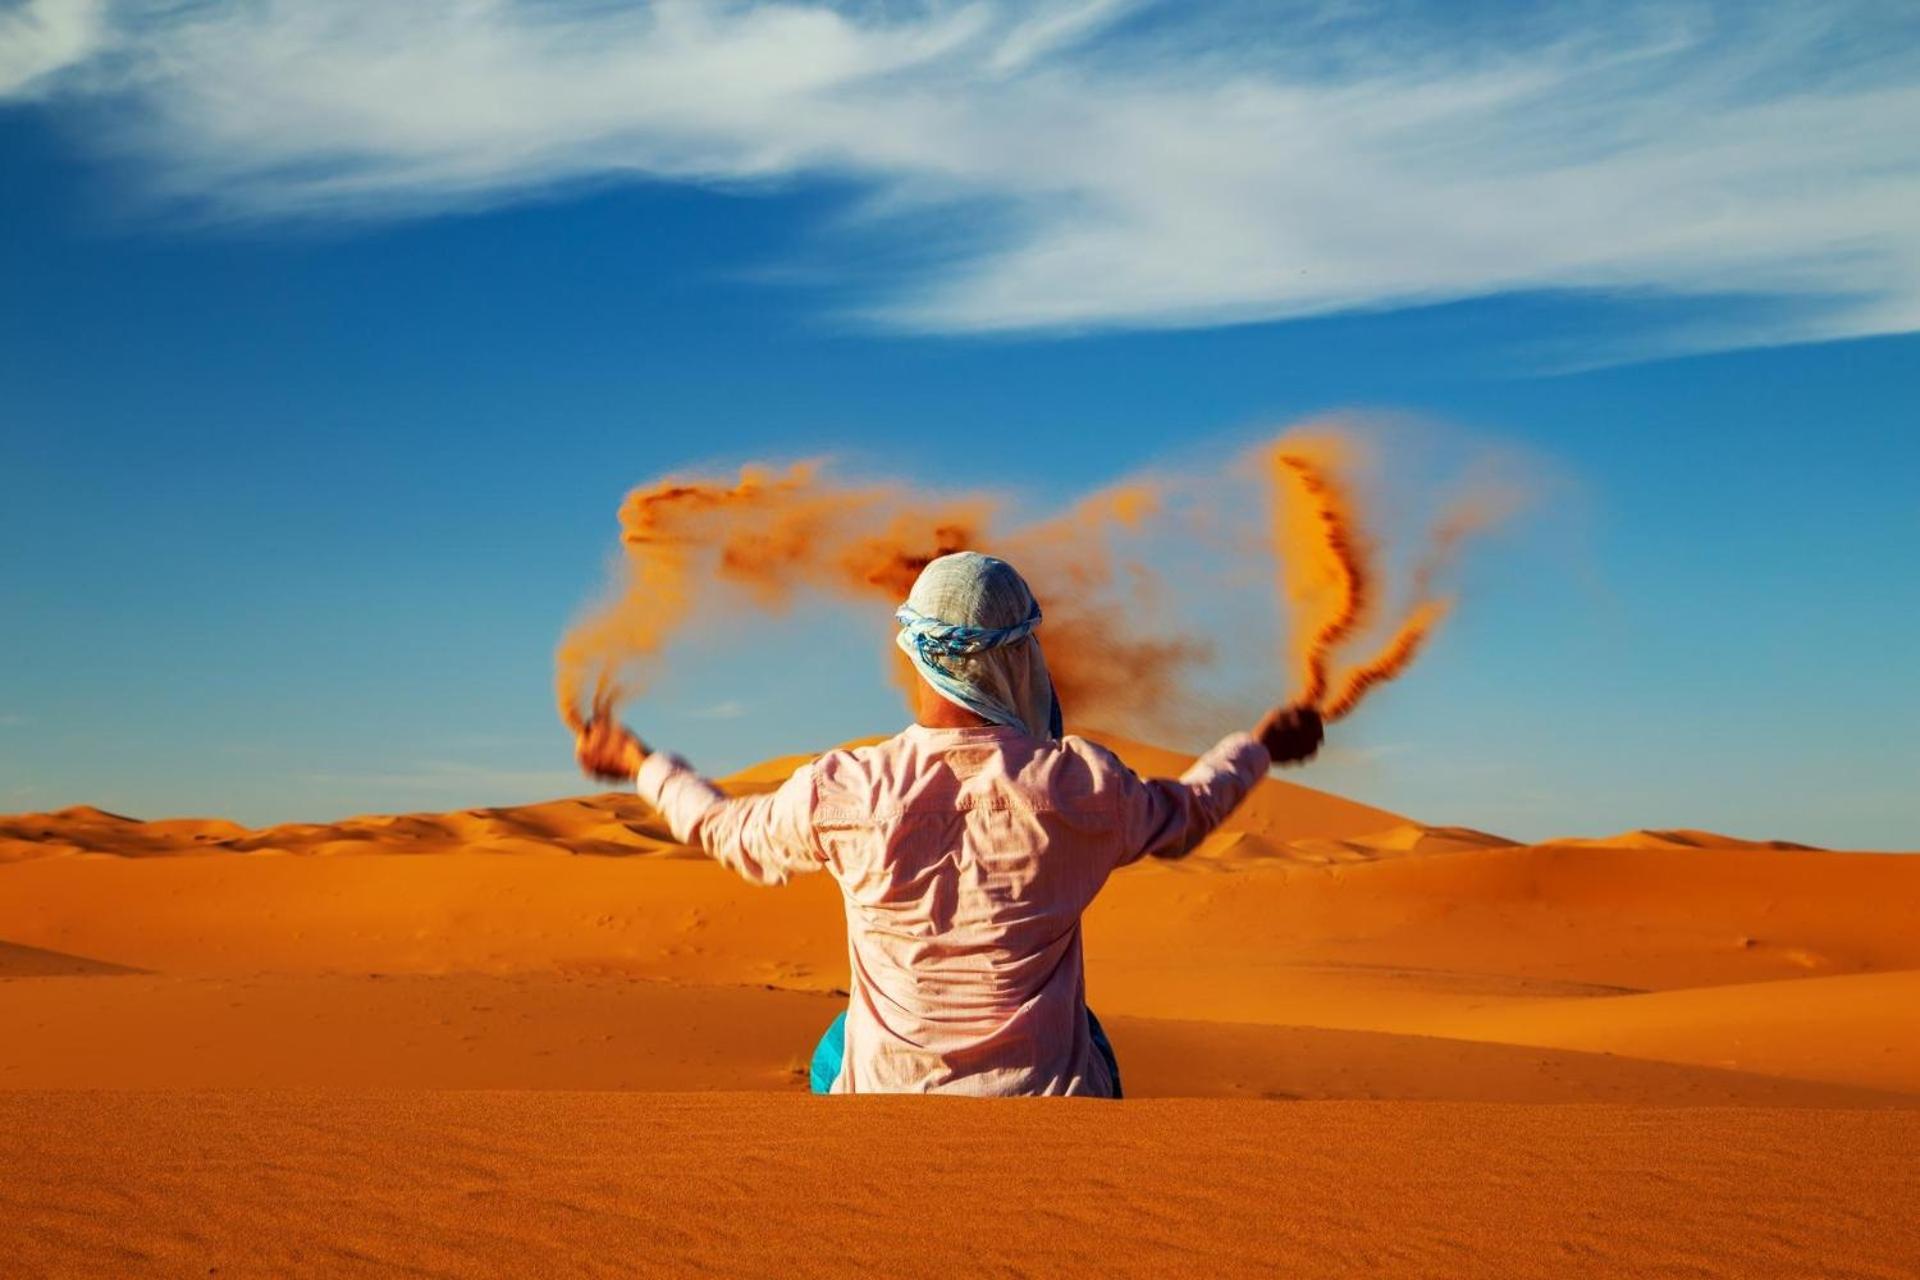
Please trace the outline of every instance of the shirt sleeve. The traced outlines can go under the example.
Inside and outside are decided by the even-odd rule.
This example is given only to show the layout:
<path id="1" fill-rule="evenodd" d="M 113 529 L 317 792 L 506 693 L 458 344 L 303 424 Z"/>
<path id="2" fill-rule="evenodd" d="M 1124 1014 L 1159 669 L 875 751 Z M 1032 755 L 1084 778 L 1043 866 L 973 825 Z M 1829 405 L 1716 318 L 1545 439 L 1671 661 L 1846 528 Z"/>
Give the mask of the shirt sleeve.
<path id="1" fill-rule="evenodd" d="M 814 830 L 815 770 L 812 763 L 801 767 L 774 792 L 730 799 L 679 756 L 655 752 L 644 761 L 636 778 L 636 792 L 659 811 L 677 840 L 697 846 L 747 880 L 762 885 L 782 884 L 793 874 L 820 869 L 825 860 Z"/>
<path id="2" fill-rule="evenodd" d="M 1269 770 L 1271 761 L 1267 750 L 1249 734 L 1242 732 L 1225 737 L 1176 779 L 1141 779 L 1128 772 L 1122 827 L 1122 855 L 1116 865 L 1125 865 L 1146 856 L 1171 859 L 1185 856 L 1224 821 Z"/>

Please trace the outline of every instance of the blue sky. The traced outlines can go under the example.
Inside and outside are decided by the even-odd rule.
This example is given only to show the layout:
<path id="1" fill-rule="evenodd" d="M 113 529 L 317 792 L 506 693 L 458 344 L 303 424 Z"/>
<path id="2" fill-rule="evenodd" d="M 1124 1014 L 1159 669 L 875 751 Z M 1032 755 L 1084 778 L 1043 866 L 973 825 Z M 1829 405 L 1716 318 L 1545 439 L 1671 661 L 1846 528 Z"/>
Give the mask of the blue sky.
<path id="1" fill-rule="evenodd" d="M 1448 438 L 1522 451 L 1552 478 L 1540 508 L 1469 566 L 1461 612 L 1420 667 L 1359 714 L 1304 780 L 1426 818 L 1529 836 L 1683 824 L 1865 848 L 1920 846 L 1920 682 L 1910 668 L 1919 607 L 1920 86 L 1902 6 L 1593 6 L 1209 5 L 593 6 L 273 4 L 175 9 L 41 1 L 0 9 L 0 615 L 0 810 L 92 803 L 139 814 L 214 812 L 257 821 L 527 800 L 576 790 L 547 686 L 553 640 L 600 581 L 620 494 L 667 471 L 824 453 L 916 481 L 1015 486 L 1045 504 L 1161 460 L 1226 454 L 1265 428 L 1333 409 L 1413 415 Z M 901 716 L 858 618 L 805 609 L 761 633 L 675 657 L 673 682 L 634 709 L 640 728 L 716 770 L 893 726 Z M 796 682 L 763 657 L 799 637 L 819 654 Z"/>

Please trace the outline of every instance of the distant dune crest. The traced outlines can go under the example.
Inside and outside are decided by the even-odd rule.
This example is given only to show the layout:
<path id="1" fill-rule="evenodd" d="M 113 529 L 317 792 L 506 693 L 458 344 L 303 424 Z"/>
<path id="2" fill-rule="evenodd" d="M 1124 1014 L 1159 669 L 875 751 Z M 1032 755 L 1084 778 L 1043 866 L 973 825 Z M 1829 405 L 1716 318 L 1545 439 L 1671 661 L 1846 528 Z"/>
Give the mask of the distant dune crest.
<path id="1" fill-rule="evenodd" d="M 82 804 L 50 813 L 0 816 L 0 863 L 67 855 L 105 855 L 134 858 L 226 854 L 342 855 L 488 853 L 544 856 L 699 857 L 700 852 L 677 843 L 653 810 L 634 795 L 609 793 L 526 805 L 417 814 L 356 816 L 329 823 L 289 823 L 254 830 L 218 818 L 179 818 L 145 821 Z M 1280 779 L 1269 777 L 1192 857 L 1223 862 L 1255 860 L 1326 864 L 1516 848 L 1518 841 L 1468 827 L 1426 825 L 1398 814 Z M 1783 840 L 1748 840 L 1695 829 L 1633 830 L 1609 837 L 1572 837 L 1543 842 L 1543 847 L 1643 850 L 1730 849 L 1814 851 L 1816 847 Z M 1191 763 L 1191 756 L 1110 734 L 1089 733 L 1144 776 L 1176 776 Z M 812 756 L 780 756 L 731 774 L 722 784 L 735 795 L 771 789 Z"/>
<path id="2" fill-rule="evenodd" d="M 1604 837 L 1554 839 L 1549 844 L 1572 847 L 1643 849 L 1748 848 L 1793 851 L 1820 851 L 1820 847 L 1786 840 L 1748 840 L 1697 829 L 1638 829 Z"/>

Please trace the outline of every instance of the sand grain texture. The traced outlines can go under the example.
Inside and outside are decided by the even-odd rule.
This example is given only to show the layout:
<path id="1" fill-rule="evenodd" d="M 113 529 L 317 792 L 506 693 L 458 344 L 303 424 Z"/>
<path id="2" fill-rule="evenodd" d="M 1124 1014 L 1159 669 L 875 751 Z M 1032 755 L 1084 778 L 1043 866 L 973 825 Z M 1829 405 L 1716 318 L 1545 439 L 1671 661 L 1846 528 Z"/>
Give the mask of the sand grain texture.
<path id="1" fill-rule="evenodd" d="M 1030 1275 L 1034 1274 L 1547 1277 L 1587 1274 L 1714 1278 L 1819 1274 L 1909 1278 L 1920 1264 L 1911 1195 L 1920 1113 L 1574 1108 L 1388 1103 L 1081 1102 L 864 1099 L 823 1101 L 763 1095 L 400 1093 L 16 1094 L 0 1097 L 0 1120 L 18 1139 L 0 1148 L 0 1235 L 25 1275 L 266 1275 Z"/>

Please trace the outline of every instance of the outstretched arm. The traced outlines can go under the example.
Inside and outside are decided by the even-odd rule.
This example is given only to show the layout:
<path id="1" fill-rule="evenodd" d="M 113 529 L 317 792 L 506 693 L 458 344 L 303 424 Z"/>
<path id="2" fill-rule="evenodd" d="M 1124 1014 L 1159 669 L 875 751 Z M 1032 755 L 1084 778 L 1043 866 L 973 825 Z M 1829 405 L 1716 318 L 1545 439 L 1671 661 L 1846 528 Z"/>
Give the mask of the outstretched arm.
<path id="1" fill-rule="evenodd" d="M 1122 865 L 1144 856 L 1179 858 L 1190 852 L 1231 814 L 1272 765 L 1300 763 L 1314 756 L 1323 738 L 1323 727 L 1317 711 L 1309 707 L 1276 707 L 1260 720 L 1253 732 L 1228 735 L 1177 779 L 1136 780 L 1128 796 Z"/>
<path id="2" fill-rule="evenodd" d="M 634 784 L 639 795 L 660 811 L 677 840 L 698 846 L 750 882 L 767 885 L 783 883 L 790 875 L 820 868 L 824 857 L 814 835 L 812 820 L 814 792 L 812 765 L 804 766 L 773 793 L 731 799 L 675 754 L 652 752 L 625 726 L 597 720 L 580 733 L 576 752 L 583 771 L 602 780 Z"/>

